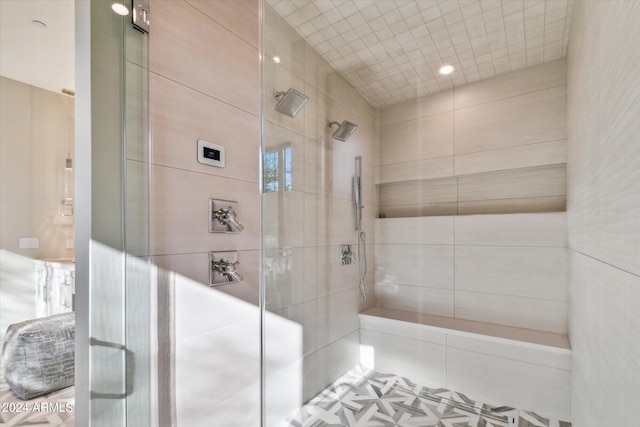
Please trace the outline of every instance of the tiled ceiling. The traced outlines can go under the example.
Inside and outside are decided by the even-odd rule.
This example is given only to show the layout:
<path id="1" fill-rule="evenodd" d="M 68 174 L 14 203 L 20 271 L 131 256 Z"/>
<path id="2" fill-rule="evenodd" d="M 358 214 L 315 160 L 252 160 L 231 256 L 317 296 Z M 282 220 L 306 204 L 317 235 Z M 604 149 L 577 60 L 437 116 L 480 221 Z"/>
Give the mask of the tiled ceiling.
<path id="1" fill-rule="evenodd" d="M 573 0 L 267 0 L 270 4 L 317 50 L 376 108 L 382 107 L 541 63 L 565 57 L 568 42 Z M 438 68 L 445 63 L 455 65 L 456 71 L 448 76 L 438 75 Z"/>

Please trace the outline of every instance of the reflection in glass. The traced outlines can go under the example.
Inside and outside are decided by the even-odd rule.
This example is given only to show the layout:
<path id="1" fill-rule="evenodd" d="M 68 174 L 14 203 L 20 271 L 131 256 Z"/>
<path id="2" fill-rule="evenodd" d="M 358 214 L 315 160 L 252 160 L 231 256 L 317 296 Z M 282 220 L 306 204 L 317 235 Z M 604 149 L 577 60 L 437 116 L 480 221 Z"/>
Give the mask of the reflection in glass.
<path id="1" fill-rule="evenodd" d="M 263 192 L 268 193 L 282 191 L 292 191 L 292 149 L 291 145 L 286 145 L 275 151 L 266 152 L 263 156 Z"/>

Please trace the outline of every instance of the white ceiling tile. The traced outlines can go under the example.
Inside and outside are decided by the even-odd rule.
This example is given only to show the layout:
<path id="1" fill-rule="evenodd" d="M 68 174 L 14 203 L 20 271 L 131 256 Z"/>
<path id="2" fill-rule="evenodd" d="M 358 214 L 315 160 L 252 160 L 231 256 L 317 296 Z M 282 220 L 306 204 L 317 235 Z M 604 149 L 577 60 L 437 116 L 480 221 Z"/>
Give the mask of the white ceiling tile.
<path id="1" fill-rule="evenodd" d="M 369 25 L 374 32 L 376 31 L 380 31 L 382 29 L 387 28 L 387 24 L 386 23 L 382 17 L 378 17 L 371 21 L 369 21 Z"/>
<path id="2" fill-rule="evenodd" d="M 351 2 L 342 2 L 338 8 L 337 8 L 340 13 L 341 13 L 344 18 L 348 17 L 357 12 L 358 10 L 355 5 Z"/>
<path id="3" fill-rule="evenodd" d="M 389 26 L 389 27 L 393 34 L 397 36 L 398 35 L 409 31 L 409 29 L 404 20 L 401 20 Z"/>
<path id="4" fill-rule="evenodd" d="M 382 13 L 382 16 L 385 22 L 389 25 L 391 25 L 402 20 L 403 20 L 403 18 L 401 14 L 398 10 L 393 10 L 391 11 Z M 382 2 L 385 3 L 387 2 Z"/>
<path id="5" fill-rule="evenodd" d="M 355 13 L 348 18 L 347 21 L 352 27 L 358 27 L 362 25 L 367 24 L 367 20 L 365 19 L 361 13 Z"/>
<path id="6" fill-rule="evenodd" d="M 426 9 L 421 9 L 422 16 L 425 21 L 425 22 L 429 22 L 442 16 L 442 14 L 438 6 L 436 6 Z"/>
<path id="7" fill-rule="evenodd" d="M 416 15 L 411 16 L 407 18 L 405 18 L 405 22 L 407 26 L 409 29 L 413 29 L 420 26 L 424 26 L 425 24 L 421 14 L 417 13 Z"/>
<path id="8" fill-rule="evenodd" d="M 374 5 L 376 4 L 371 4 L 371 5 L 361 10 L 361 13 L 364 18 L 368 21 L 370 21 L 376 18 L 381 16 L 379 9 Z"/>
<path id="9" fill-rule="evenodd" d="M 266 0 L 375 107 L 379 107 L 440 91 L 565 56 L 574 0 L 294 0 Z M 450 76 L 441 76 L 436 72 L 443 61 L 456 65 L 456 72 Z"/>
<path id="10" fill-rule="evenodd" d="M 522 13 L 524 8 L 523 1 L 521 0 L 503 0 L 502 5 L 502 9 L 505 16 L 514 13 Z"/>

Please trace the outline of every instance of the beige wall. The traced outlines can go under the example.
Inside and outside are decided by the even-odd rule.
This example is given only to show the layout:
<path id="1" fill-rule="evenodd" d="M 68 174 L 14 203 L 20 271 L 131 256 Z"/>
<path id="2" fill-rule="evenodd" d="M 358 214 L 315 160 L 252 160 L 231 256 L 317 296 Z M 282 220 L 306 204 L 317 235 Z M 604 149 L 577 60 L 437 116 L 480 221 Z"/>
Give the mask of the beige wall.
<path id="1" fill-rule="evenodd" d="M 70 259 L 74 257 L 74 249 L 66 249 L 66 239 L 74 239 L 74 216 L 66 217 L 57 214 L 64 191 L 65 160 L 69 152 L 73 155 L 74 99 L 68 96 L 52 92 L 0 76 L 0 314 L 0 339 L 10 324 L 36 317 L 36 269 L 31 259 Z M 19 238 L 39 237 L 39 249 L 20 249 Z M 73 177 L 70 183 L 73 193 Z"/>
<path id="2" fill-rule="evenodd" d="M 171 407 L 161 407 L 161 419 L 181 425 L 229 425 L 258 426 L 260 421 L 260 317 L 257 304 L 259 296 L 260 202 L 259 179 L 260 127 L 260 105 L 258 39 L 258 0 L 176 1 L 154 0 L 151 6 L 153 17 L 149 54 L 150 120 L 152 139 L 150 207 L 150 251 L 152 262 L 160 267 L 158 283 L 167 312 L 159 313 L 161 319 L 168 319 L 172 331 L 163 331 L 168 340 L 161 348 L 161 354 L 171 353 L 170 373 L 166 373 L 164 379 L 170 387 L 160 389 L 160 406 L 168 403 Z M 209 251 L 237 251 L 244 282 L 208 288 Z M 208 198 L 238 201 L 238 219 L 246 228 L 238 234 L 216 234 L 208 232 Z M 226 168 L 218 168 L 197 163 L 197 139 L 204 139 L 226 147 Z"/>
<path id="3" fill-rule="evenodd" d="M 605 425 L 630 427 L 638 424 L 635 399 L 640 393 L 640 82 L 640 3 L 623 1 L 599 2 L 575 2 L 568 58 L 568 230 L 571 265 L 570 300 L 570 337 L 573 350 L 572 389 L 573 426 L 592 427 Z"/>
<path id="4" fill-rule="evenodd" d="M 73 217 L 58 216 L 58 210 L 64 191 L 65 160 L 70 152 L 72 157 L 74 152 L 73 133 L 73 97 L 55 93 L 0 76 L 0 120 L 2 124 L 0 130 L 0 197 L 0 245 L 2 249 L 30 258 L 43 259 L 74 258 L 74 249 L 65 249 L 66 239 L 74 238 Z M 40 240 L 38 249 L 19 249 L 20 237 L 36 237 Z"/>
<path id="5" fill-rule="evenodd" d="M 359 361 L 358 310 L 373 305 L 374 220 L 376 207 L 373 173 L 374 110 L 314 49 L 269 6 L 265 4 L 264 133 L 264 151 L 269 153 L 290 145 L 293 160 L 291 190 L 265 193 L 263 197 L 263 244 L 265 249 L 266 307 L 269 312 L 266 319 L 266 417 L 268 426 L 288 415 Z M 364 229 L 367 234 L 369 271 L 366 279 L 368 299 L 364 304 L 358 292 L 358 265 L 341 265 L 339 251 L 340 244 L 357 245 L 352 197 L 352 178 L 355 172 L 355 156 L 363 156 L 363 177 Z M 272 91 L 287 91 L 291 86 L 311 98 L 295 119 L 276 112 Z M 346 142 L 331 139 L 334 129 L 327 128 L 328 121 L 350 120 L 360 126 Z M 278 65 L 273 60 L 274 55 L 281 59 Z"/>
<path id="6" fill-rule="evenodd" d="M 380 307 L 483 322 L 563 334 L 567 334 L 567 282 L 566 213 L 532 213 L 521 214 L 448 216 L 413 218 L 385 218 L 376 220 L 376 305 Z"/>
<path id="7" fill-rule="evenodd" d="M 378 116 L 379 160 L 376 165 L 376 180 L 380 193 L 380 212 L 387 217 L 405 217 L 410 216 L 561 211 L 565 210 L 566 112 L 566 68 L 564 58 L 382 109 Z"/>

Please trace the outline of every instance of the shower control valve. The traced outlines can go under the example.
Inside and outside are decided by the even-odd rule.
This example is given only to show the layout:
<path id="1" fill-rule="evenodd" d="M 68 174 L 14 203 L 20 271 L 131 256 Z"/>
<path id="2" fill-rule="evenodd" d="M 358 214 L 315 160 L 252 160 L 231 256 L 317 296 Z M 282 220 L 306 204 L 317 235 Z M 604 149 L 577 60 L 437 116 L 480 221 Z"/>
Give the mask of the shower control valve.
<path id="1" fill-rule="evenodd" d="M 243 281 L 243 276 L 238 273 L 237 268 L 239 262 L 237 259 L 237 252 L 210 252 L 210 275 L 209 286 Z"/>
<path id="2" fill-rule="evenodd" d="M 209 199 L 209 232 L 214 233 L 231 233 L 241 231 L 245 228 L 237 221 L 237 209 L 238 203 L 234 201 L 221 200 L 213 199 Z"/>
<path id="3" fill-rule="evenodd" d="M 340 255 L 341 265 L 346 265 L 357 264 L 358 260 L 356 256 L 352 251 L 352 249 L 351 245 L 341 245 L 340 248 Z"/>

